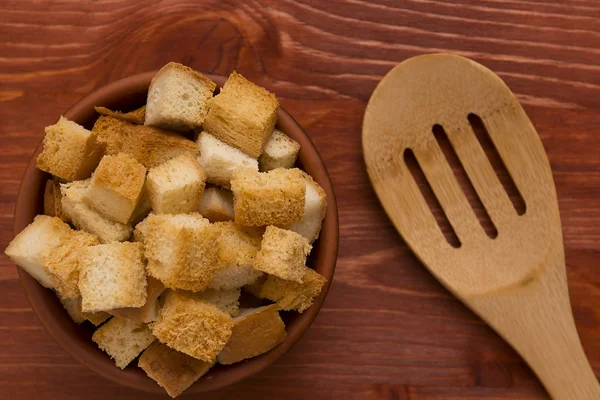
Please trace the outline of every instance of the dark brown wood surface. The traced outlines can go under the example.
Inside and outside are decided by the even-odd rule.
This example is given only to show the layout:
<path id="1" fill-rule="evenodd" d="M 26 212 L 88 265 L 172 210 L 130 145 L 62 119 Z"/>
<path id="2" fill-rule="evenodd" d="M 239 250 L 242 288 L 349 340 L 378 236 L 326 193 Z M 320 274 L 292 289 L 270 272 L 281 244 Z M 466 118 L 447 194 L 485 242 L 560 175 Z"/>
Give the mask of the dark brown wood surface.
<path id="1" fill-rule="evenodd" d="M 596 0 L 383 0 L 131 1 L 65 1 L 3 0 L 0 6 L 0 246 L 3 250 L 12 238 L 12 218 L 20 177 L 45 128 L 82 96 L 111 81 L 136 73 L 156 69 L 172 59 L 204 71 L 226 74 L 235 69 L 279 95 L 282 104 L 308 132 L 327 164 L 337 195 L 340 217 L 340 251 L 336 274 L 327 301 L 310 330 L 292 350 L 264 372 L 226 390 L 201 396 L 207 399 L 261 398 L 284 399 L 407 399 L 418 400 L 495 399 L 544 399 L 548 397 L 530 370 L 512 349 L 437 283 L 415 259 L 388 220 L 370 186 L 362 159 L 360 135 L 363 111 L 373 89 L 386 72 L 407 57 L 430 52 L 452 52 L 472 58 L 497 72 L 517 95 L 538 130 L 552 164 L 562 219 L 571 299 L 580 336 L 597 376 L 600 372 L 600 125 L 600 3 Z M 159 398 L 118 386 L 80 366 L 47 335 L 30 308 L 19 283 L 15 267 L 5 255 L 0 256 L 0 398 L 49 399 Z"/>

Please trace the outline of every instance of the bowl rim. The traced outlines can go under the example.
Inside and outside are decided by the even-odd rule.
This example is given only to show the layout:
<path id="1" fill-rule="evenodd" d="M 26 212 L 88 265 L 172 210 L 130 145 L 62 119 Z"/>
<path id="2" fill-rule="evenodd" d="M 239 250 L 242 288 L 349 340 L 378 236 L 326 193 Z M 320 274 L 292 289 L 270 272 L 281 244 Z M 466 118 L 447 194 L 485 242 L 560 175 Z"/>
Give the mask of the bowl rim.
<path id="1" fill-rule="evenodd" d="M 214 379 L 200 379 L 184 392 L 188 394 L 211 391 L 225 387 L 242 380 L 266 368 L 295 345 L 312 323 L 323 304 L 332 281 L 336 265 L 339 247 L 339 223 L 336 197 L 327 169 L 318 151 L 305 131 L 289 113 L 280 106 L 278 112 L 278 123 L 296 131 L 294 139 L 301 144 L 300 160 L 310 158 L 312 165 L 316 162 L 316 166 L 311 165 L 311 175 L 323 188 L 327 196 L 327 211 L 318 242 L 327 234 L 327 249 L 320 250 L 320 265 L 325 266 L 319 271 L 327 280 L 320 294 L 309 309 L 296 317 L 298 320 L 283 342 L 268 352 L 253 358 L 226 367 L 231 373 L 222 373 Z M 81 364 L 107 379 L 128 387 L 147 392 L 165 394 L 164 389 L 152 380 L 152 385 L 148 385 L 149 378 L 144 374 L 143 378 L 133 376 L 131 371 L 118 369 L 107 355 L 101 360 L 96 353 L 91 353 L 77 340 L 73 340 L 72 335 L 63 329 L 51 312 L 47 312 L 42 292 L 49 290 L 44 288 L 24 270 L 17 266 L 19 277 L 27 298 L 36 316 L 47 332 L 62 348 Z M 35 209 L 33 216 L 37 214 L 39 202 L 33 200 L 35 189 L 40 190 L 41 185 L 45 183 L 47 174 L 36 168 L 36 159 L 43 146 L 42 136 L 28 163 L 20 183 L 16 200 L 13 225 L 13 232 L 15 236 L 32 221 L 31 210 Z M 102 100 L 113 96 L 115 92 L 120 94 L 135 91 L 146 91 L 156 70 L 126 77 L 110 83 L 84 96 L 63 114 L 66 118 L 73 119 L 77 116 L 90 112 L 94 105 L 104 105 Z M 203 73 L 221 87 L 227 77 L 222 75 Z"/>

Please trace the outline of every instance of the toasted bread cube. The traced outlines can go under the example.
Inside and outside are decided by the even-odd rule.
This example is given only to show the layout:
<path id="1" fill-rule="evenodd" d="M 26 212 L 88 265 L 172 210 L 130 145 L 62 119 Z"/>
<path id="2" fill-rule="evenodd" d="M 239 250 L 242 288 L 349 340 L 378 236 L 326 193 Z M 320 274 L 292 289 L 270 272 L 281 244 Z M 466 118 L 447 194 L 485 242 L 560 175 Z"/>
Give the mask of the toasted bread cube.
<path id="1" fill-rule="evenodd" d="M 94 107 L 96 111 L 100 114 L 104 116 L 108 116 L 128 122 L 135 124 L 144 125 L 146 105 L 129 112 L 125 113 L 118 111 L 112 111 L 105 107 L 97 106 Z"/>
<path id="2" fill-rule="evenodd" d="M 144 125 L 136 125 L 109 116 L 101 116 L 94 125 L 92 132 L 97 133 L 98 141 L 106 145 L 106 154 L 113 155 L 125 152 L 147 168 L 152 168 L 188 151 L 197 157 L 199 149 L 197 144 L 173 132 L 168 131 Z"/>
<path id="3" fill-rule="evenodd" d="M 218 95 L 210 99 L 210 108 L 203 127 L 207 132 L 224 142 L 241 150 L 256 159 L 262 152 L 263 148 L 274 128 L 277 118 L 277 112 L 279 104 L 276 96 L 265 89 L 252 83 L 242 76 L 234 71 L 230 76 Z"/>
<path id="4" fill-rule="evenodd" d="M 260 171 L 267 171 L 278 168 L 291 168 L 294 166 L 300 150 L 300 144 L 286 135 L 278 129 L 275 129 L 266 144 L 262 153 L 259 158 Z"/>
<path id="5" fill-rule="evenodd" d="M 87 312 L 105 311 L 125 307 L 140 307 L 145 304 L 147 293 L 147 284 L 144 257 L 144 246 L 140 243 L 120 242 L 114 242 L 110 244 L 105 244 L 79 249 L 79 260 L 80 272 L 78 285 L 82 298 L 82 311 Z"/>
<path id="6" fill-rule="evenodd" d="M 62 208 L 62 195 L 60 189 L 60 184 L 56 181 L 50 178 L 46 183 L 44 194 L 44 215 L 58 217 L 65 222 L 69 222 L 68 218 L 65 214 Z"/>
<path id="7" fill-rule="evenodd" d="M 78 124 L 61 116 L 56 124 L 45 128 L 45 136 L 43 142 L 43 149 L 37 159 L 37 168 L 67 181 L 77 180 L 89 178 L 101 159 L 104 152 L 104 146 L 98 142 L 96 133 L 91 132 Z"/>
<path id="8" fill-rule="evenodd" d="M 157 167 L 150 169 L 147 179 L 147 184 L 150 201 L 153 211 L 158 214 L 172 214 L 187 213 L 196 211 L 203 195 L 206 181 L 206 175 L 197 159 L 189 153 L 185 153 L 164 163 Z"/>
<path id="9" fill-rule="evenodd" d="M 210 369 L 215 364 L 202 361 L 175 350 L 155 340 L 141 355 L 138 362 L 138 366 L 144 370 L 149 377 L 157 382 L 160 386 L 164 388 L 170 397 L 174 398 L 181 394 Z"/>
<path id="10" fill-rule="evenodd" d="M 304 237 L 297 233 L 272 226 L 268 226 L 263 237 L 260 250 L 255 257 L 253 265 L 255 269 L 283 279 L 302 283 L 302 277 L 304 276 L 306 259 L 312 248 L 312 247 Z"/>
<path id="11" fill-rule="evenodd" d="M 312 244 L 319 236 L 322 225 L 322 222 L 326 215 L 327 203 L 325 191 L 318 183 L 314 181 L 312 177 L 302 170 L 306 185 L 306 192 L 304 210 L 301 220 L 284 226 L 284 228 L 298 233 L 305 237 Z"/>
<path id="12" fill-rule="evenodd" d="M 158 280 L 150 276 L 147 279 L 147 293 L 146 302 L 141 308 L 130 308 L 132 307 L 114 309 L 108 311 L 109 314 L 135 322 L 140 323 L 148 323 L 156 320 L 160 306 L 158 299 L 161 294 L 166 290 L 165 286 Z"/>
<path id="13" fill-rule="evenodd" d="M 258 172 L 258 161 L 236 148 L 225 143 L 206 132 L 201 132 L 196 141 L 200 149 L 200 155 L 198 159 L 203 169 L 207 175 L 207 181 L 213 184 L 222 186 L 226 188 L 230 188 L 230 182 L 235 171 L 242 169 L 251 169 Z"/>
<path id="14" fill-rule="evenodd" d="M 79 271 L 78 255 L 77 250 L 83 247 L 98 245 L 100 240 L 95 235 L 82 231 L 73 231 L 72 234 L 62 238 L 59 246 L 55 248 L 47 248 L 42 251 L 40 259 L 42 266 L 52 282 L 53 286 L 61 298 L 76 298 L 80 296 L 78 287 Z"/>
<path id="15" fill-rule="evenodd" d="M 167 288 L 197 291 L 204 290 L 212 279 L 220 266 L 218 256 L 218 248 L 215 244 L 217 240 L 217 231 L 207 220 L 197 213 L 172 215 L 168 214 L 151 214 L 141 223 L 143 230 L 143 235 L 148 263 L 148 274 L 162 281 Z"/>
<path id="16" fill-rule="evenodd" d="M 63 210 L 74 226 L 78 229 L 94 234 L 99 238 L 101 243 L 109 243 L 115 241 L 125 241 L 130 237 L 132 230 L 131 226 L 112 221 L 93 210 L 82 200 L 90 183 L 90 179 L 82 181 L 77 181 L 66 184 L 61 184 L 62 202 Z"/>
<path id="17" fill-rule="evenodd" d="M 244 226 L 284 225 L 301 220 L 304 209 L 306 187 L 300 169 L 285 169 L 279 168 L 268 172 L 262 173 L 249 170 L 240 170 L 235 173 L 231 185 L 234 196 L 234 211 L 236 224 Z"/>
<path id="18" fill-rule="evenodd" d="M 110 315 L 104 312 L 90 313 L 86 313 L 82 312 L 81 307 L 81 297 L 73 298 L 61 298 L 59 295 L 59 299 L 63 306 L 67 311 L 69 315 L 77 325 L 87 320 L 91 322 L 94 326 L 98 326 L 108 319 Z"/>
<path id="19" fill-rule="evenodd" d="M 227 365 L 231 364 L 266 353 L 284 340 L 286 336 L 285 326 L 279 314 L 278 309 L 276 304 L 270 305 L 253 309 L 243 309 L 238 316 L 233 319 L 234 324 L 231 337 L 219 355 L 218 360 L 219 364 Z"/>
<path id="20" fill-rule="evenodd" d="M 216 360 L 216 357 L 228 341 L 232 333 L 233 323 L 231 316 L 209 302 L 197 299 L 193 294 L 171 291 L 167 295 L 163 306 L 156 321 L 150 324 L 152 332 L 156 338 L 170 347 L 198 359 L 212 363 Z"/>
<path id="21" fill-rule="evenodd" d="M 73 235 L 73 230 L 64 222 L 60 218 L 41 215 L 35 217 L 33 222 L 26 227 L 13 239 L 5 250 L 5 254 L 15 263 L 26 271 L 42 285 L 47 288 L 54 288 L 53 280 L 43 268 L 41 260 L 42 254 L 46 251 L 50 251 L 60 246 L 64 240 Z"/>
<path id="22" fill-rule="evenodd" d="M 307 267 L 301 283 L 286 280 L 270 275 L 268 277 L 262 286 L 253 292 L 259 297 L 268 299 L 277 302 L 279 309 L 288 311 L 292 310 L 296 310 L 301 313 L 313 304 L 314 298 L 318 296 L 327 280 L 317 272 Z"/>
<path id="23" fill-rule="evenodd" d="M 232 316 L 236 316 L 239 312 L 239 299 L 241 291 L 238 287 L 233 289 L 222 290 L 208 289 L 195 294 L 200 299 L 206 301 L 215 305 L 222 311 L 231 315 Z"/>
<path id="24" fill-rule="evenodd" d="M 216 83 L 203 75 L 186 66 L 174 62 L 170 62 L 161 68 L 153 78 L 148 91 L 145 124 L 173 130 L 187 131 L 200 126 L 204 121 L 208 112 L 208 103 L 216 87 Z"/>
<path id="25" fill-rule="evenodd" d="M 146 168 L 124 152 L 114 156 L 107 155 L 103 157 L 94 173 L 83 197 L 84 202 L 101 215 L 113 221 L 125 224 L 129 222 L 140 200 L 146 177 Z"/>
<path id="26" fill-rule="evenodd" d="M 117 317 L 114 317 L 101 327 L 96 330 L 92 336 L 92 341 L 96 342 L 98 347 L 109 355 L 114 360 L 117 367 L 123 369 L 153 342 L 155 341 L 155 337 L 151 334 L 150 330 L 146 325 L 137 323 Z"/>
<path id="27" fill-rule="evenodd" d="M 212 187 L 206 189 L 198 207 L 198 212 L 210 221 L 212 222 L 227 221 L 232 221 L 234 218 L 233 203 L 233 195 L 231 191 L 216 187 Z"/>

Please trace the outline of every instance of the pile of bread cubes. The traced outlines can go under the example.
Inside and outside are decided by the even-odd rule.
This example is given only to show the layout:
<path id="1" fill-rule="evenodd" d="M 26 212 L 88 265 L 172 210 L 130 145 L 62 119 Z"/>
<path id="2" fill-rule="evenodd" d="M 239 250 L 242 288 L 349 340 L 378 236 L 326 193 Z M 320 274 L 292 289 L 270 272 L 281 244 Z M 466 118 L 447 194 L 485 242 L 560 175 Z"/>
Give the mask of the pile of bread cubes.
<path id="1" fill-rule="evenodd" d="M 275 96 L 234 71 L 216 96 L 216 83 L 182 64 L 168 63 L 152 79 L 145 107 L 126 113 L 95 107 L 100 115 L 91 131 L 63 117 L 47 129 L 37 167 L 52 175 L 45 187 L 44 212 L 12 240 L 5 253 L 43 286 L 54 290 L 76 324 L 87 321 L 98 327 L 91 339 L 123 369 L 139 356 L 138 366 L 175 398 L 217 363 L 228 365 L 265 353 L 282 342 L 287 335 L 279 310 L 305 312 L 327 280 L 305 264 L 314 241 L 318 238 L 326 209 L 325 191 L 305 172 L 294 167 L 301 145 L 275 128 L 279 103 Z M 239 302 L 242 293 L 263 306 L 242 309 Z"/>

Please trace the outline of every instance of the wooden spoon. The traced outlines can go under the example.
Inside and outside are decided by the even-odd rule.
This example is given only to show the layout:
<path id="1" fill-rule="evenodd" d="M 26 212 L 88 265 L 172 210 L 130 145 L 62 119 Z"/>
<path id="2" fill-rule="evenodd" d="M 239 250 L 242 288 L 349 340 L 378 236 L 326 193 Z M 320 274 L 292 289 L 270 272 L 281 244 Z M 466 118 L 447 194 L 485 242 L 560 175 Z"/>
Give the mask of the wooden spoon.
<path id="1" fill-rule="evenodd" d="M 586 358 L 575 327 L 569 300 L 561 227 L 555 188 L 549 163 L 538 134 L 514 95 L 499 77 L 478 63 L 455 55 L 435 54 L 412 58 L 395 67 L 377 86 L 367 106 L 363 124 L 363 150 L 370 179 L 383 206 L 398 231 L 420 260 L 441 283 L 499 333 L 530 365 L 553 398 L 569 400 L 600 400 L 600 386 Z M 493 239 L 486 235 L 432 132 L 432 126 L 441 125 L 498 233 Z M 518 215 L 467 120 L 470 113 L 479 116 L 526 205 L 525 214 Z M 458 248 L 451 246 L 444 236 L 404 160 L 404 152 L 410 148 L 461 244 Z"/>

